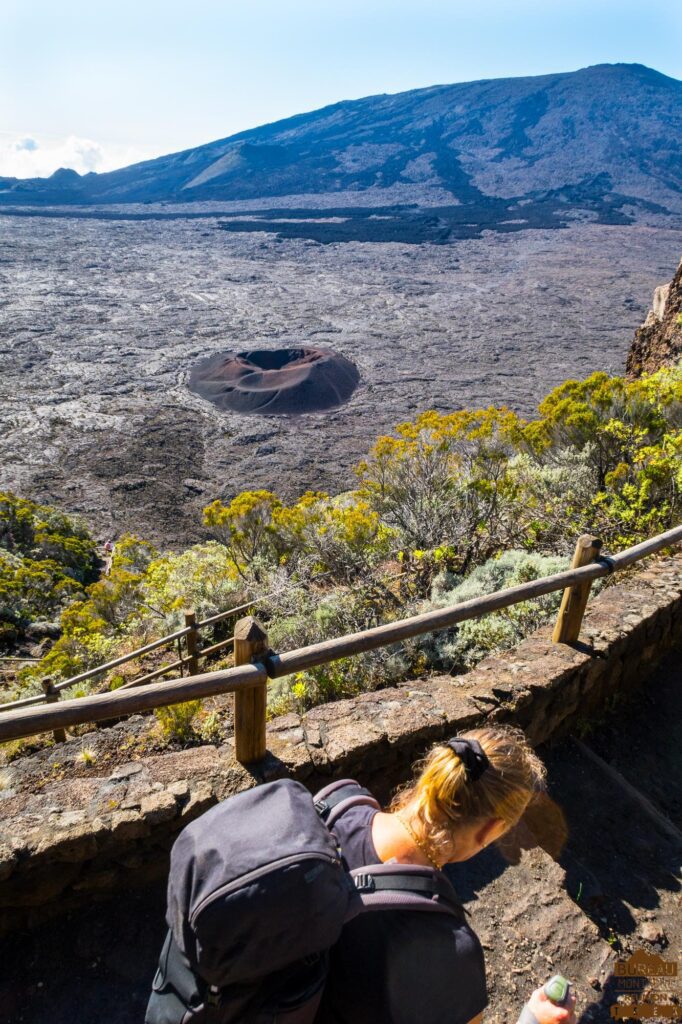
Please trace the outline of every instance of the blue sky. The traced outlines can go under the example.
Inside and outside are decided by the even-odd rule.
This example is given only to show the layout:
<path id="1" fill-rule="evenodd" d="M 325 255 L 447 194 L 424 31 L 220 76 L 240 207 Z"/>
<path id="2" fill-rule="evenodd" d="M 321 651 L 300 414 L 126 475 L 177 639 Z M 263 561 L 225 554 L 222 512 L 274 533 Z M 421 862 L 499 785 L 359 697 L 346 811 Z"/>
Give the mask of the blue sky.
<path id="1" fill-rule="evenodd" d="M 621 61 L 642 63 L 682 79 L 682 5 L 676 0 L 570 0 L 419 0 L 344 0 L 183 0 L 120 0 L 116 3 L 88 0 L 0 0 L 0 175 L 48 174 L 62 164 L 80 170 L 103 170 L 224 137 L 238 131 L 343 99 L 442 83 L 573 70 L 590 64 Z"/>

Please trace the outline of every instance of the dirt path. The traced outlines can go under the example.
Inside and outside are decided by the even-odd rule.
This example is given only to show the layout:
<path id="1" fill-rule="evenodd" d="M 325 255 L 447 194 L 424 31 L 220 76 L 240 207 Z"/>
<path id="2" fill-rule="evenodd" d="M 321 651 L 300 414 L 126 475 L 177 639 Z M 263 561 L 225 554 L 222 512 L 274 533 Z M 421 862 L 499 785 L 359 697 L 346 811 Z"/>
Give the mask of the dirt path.
<path id="1" fill-rule="evenodd" d="M 614 1002 L 613 962 L 640 948 L 678 961 L 682 942 L 678 864 L 681 847 L 672 834 L 681 827 L 682 736 L 682 659 L 678 651 L 658 670 L 631 704 L 618 706 L 597 728 L 540 750 L 547 765 L 551 802 L 531 824 L 547 849 L 535 845 L 530 833 L 520 834 L 501 851 L 493 848 L 453 871 L 454 880 L 468 908 L 486 954 L 490 1001 L 485 1023 L 514 1022 L 528 993 L 558 969 L 576 982 L 580 1022 L 610 1022 L 609 1008 Z M 0 1020 L 5 1024 L 133 1024 L 143 1021 L 148 988 L 163 935 L 164 892 L 157 890 L 141 895 L 122 894 L 115 902 L 101 903 L 32 935 L 14 936 L 0 944 Z M 673 825 L 665 829 L 626 788 L 611 778 L 577 742 L 576 738 L 622 773 Z M 558 851 L 563 814 L 569 838 Z"/>
<path id="2" fill-rule="evenodd" d="M 485 946 L 491 999 L 486 1022 L 515 1021 L 520 998 L 557 969 L 576 982 L 581 1022 L 607 1022 L 614 999 L 613 963 L 640 948 L 679 962 L 682 943 L 679 864 L 682 845 L 672 835 L 682 824 L 680 806 L 682 707 L 679 696 L 682 679 L 680 651 L 667 660 L 631 704 L 617 708 L 595 731 L 583 736 L 582 743 L 619 770 L 674 826 L 666 831 L 623 786 L 612 780 L 571 737 L 541 751 L 548 770 L 549 792 L 565 816 L 569 835 L 557 862 L 539 847 L 523 852 L 518 865 L 508 865 L 496 850 L 463 865 L 457 883 L 471 913 L 473 924 Z M 551 847 L 557 823 L 548 819 L 543 839 Z"/>

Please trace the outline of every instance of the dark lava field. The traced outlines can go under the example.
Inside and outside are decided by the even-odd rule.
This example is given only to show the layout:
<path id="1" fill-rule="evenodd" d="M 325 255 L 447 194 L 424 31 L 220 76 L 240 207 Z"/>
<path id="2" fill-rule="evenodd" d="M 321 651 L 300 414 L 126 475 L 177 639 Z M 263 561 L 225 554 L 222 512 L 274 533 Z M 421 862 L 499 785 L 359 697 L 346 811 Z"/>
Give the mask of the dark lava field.
<path id="1" fill-rule="evenodd" d="M 670 221 L 624 224 L 568 220 L 563 230 L 500 225 L 467 238 L 457 231 L 436 238 L 356 241 L 359 213 L 344 233 L 344 199 L 335 198 L 335 210 L 268 209 L 256 226 L 235 204 L 219 209 L 139 206 L 82 216 L 32 210 L 30 216 L 0 216 L 0 486 L 84 514 L 100 537 L 132 530 L 173 548 L 201 537 L 200 510 L 211 500 L 254 487 L 270 487 L 289 499 L 308 489 L 342 490 L 353 483 L 352 467 L 381 432 L 429 407 L 444 411 L 496 403 L 530 416 L 547 391 L 567 378 L 584 376 L 597 369 L 621 373 L 634 329 L 644 319 L 655 286 L 669 280 L 679 260 L 681 233 Z M 332 349 L 356 365 L 361 381 L 346 404 L 321 414 L 269 416 L 221 411 L 187 387 L 197 361 L 230 352 L 303 346 Z M 371 210 L 373 237 L 382 238 L 381 229 L 396 213 Z M 442 211 L 431 211 L 416 225 L 433 230 Z"/>

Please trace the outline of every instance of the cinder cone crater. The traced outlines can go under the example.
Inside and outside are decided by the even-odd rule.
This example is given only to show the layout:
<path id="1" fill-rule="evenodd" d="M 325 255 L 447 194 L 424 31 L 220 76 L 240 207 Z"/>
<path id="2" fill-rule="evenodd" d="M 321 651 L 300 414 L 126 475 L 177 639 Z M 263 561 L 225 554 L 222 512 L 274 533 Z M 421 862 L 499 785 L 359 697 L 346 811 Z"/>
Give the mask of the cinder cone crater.
<path id="1" fill-rule="evenodd" d="M 348 401 L 359 381 L 359 372 L 352 362 L 333 350 L 309 347 L 258 349 L 238 353 L 232 352 L 219 354 L 200 361 L 190 373 L 189 389 L 215 405 L 220 409 L 249 414 L 274 415 L 295 415 L 332 409 Z"/>

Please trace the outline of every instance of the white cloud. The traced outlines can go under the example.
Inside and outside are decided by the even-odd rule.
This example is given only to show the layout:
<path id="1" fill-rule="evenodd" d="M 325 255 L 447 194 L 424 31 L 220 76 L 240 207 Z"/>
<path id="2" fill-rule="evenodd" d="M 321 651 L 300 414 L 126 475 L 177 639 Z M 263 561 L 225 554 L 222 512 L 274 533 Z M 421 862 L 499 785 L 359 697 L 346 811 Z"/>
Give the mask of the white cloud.
<path id="1" fill-rule="evenodd" d="M 62 139 L 48 139 L 25 135 L 12 138 L 0 138 L 0 177 L 28 178 L 33 177 L 47 177 L 61 167 L 69 168 L 83 174 L 93 171 L 108 171 L 159 155 L 139 147 L 102 143 L 72 135 Z"/>

